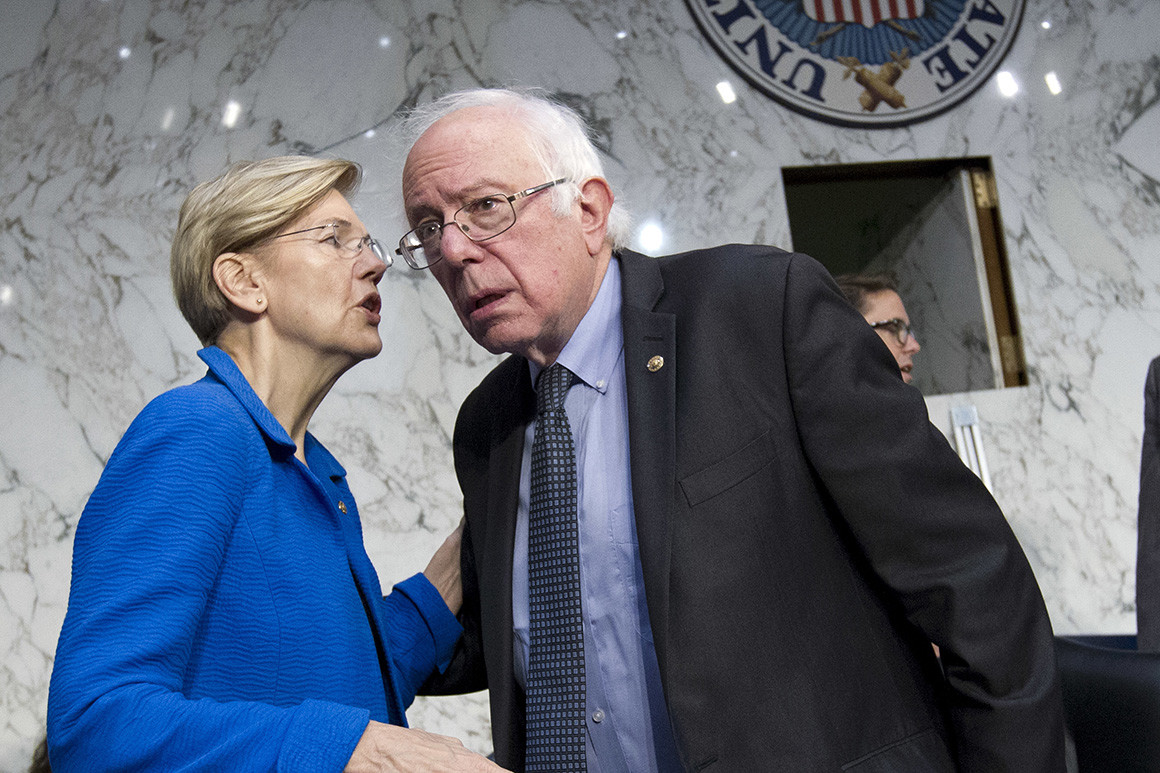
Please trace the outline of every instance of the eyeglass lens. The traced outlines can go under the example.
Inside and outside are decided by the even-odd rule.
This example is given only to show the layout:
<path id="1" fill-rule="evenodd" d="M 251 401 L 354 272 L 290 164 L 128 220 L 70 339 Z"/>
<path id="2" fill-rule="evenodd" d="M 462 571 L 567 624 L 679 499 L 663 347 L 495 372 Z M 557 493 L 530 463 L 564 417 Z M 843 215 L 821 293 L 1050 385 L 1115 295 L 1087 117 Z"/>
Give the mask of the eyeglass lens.
<path id="1" fill-rule="evenodd" d="M 496 195 L 473 200 L 458 210 L 453 217 L 453 221 L 466 237 L 474 241 L 481 241 L 497 235 L 509 229 L 516 221 L 516 214 L 513 204 L 504 196 Z M 406 235 L 400 243 L 403 253 L 411 267 L 423 268 L 442 259 L 441 249 L 443 226 L 433 222 L 421 225 Z"/>
<path id="2" fill-rule="evenodd" d="M 364 247 L 369 248 L 376 258 L 389 265 L 383 251 L 377 241 L 368 235 L 362 235 L 352 224 L 342 223 L 335 223 L 322 231 L 322 241 L 326 242 L 331 241 L 340 256 L 347 259 L 352 259 L 358 256 Z"/>
<path id="3" fill-rule="evenodd" d="M 907 342 L 911 334 L 911 328 L 905 323 L 897 320 L 892 326 L 899 344 L 904 346 Z"/>
<path id="4" fill-rule="evenodd" d="M 876 329 L 882 328 L 891 331 L 895 336 L 901 346 L 905 346 L 909 338 L 913 335 L 910 325 L 898 318 L 873 323 L 871 326 Z"/>
<path id="5" fill-rule="evenodd" d="M 503 233 L 515 225 L 517 218 L 514 202 L 566 182 L 567 178 L 560 178 L 508 195 L 492 195 L 472 200 L 455 212 L 452 221 L 469 240 L 476 242 L 481 242 Z M 411 267 L 417 269 L 425 268 L 442 259 L 441 246 L 443 233 L 447 223 L 426 222 L 407 233 L 401 239 L 396 253 L 402 254 Z"/>

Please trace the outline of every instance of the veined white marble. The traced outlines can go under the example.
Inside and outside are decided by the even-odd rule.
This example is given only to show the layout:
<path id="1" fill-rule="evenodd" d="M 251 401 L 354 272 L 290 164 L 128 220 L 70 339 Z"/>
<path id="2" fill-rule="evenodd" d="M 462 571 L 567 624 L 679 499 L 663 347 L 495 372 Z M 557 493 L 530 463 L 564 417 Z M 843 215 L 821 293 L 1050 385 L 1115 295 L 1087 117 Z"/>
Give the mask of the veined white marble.
<path id="1" fill-rule="evenodd" d="M 340 155 L 362 163 L 368 176 L 356 204 L 372 232 L 391 245 L 400 233 L 397 149 L 390 136 L 397 109 L 451 89 L 480 85 L 540 86 L 568 100 L 592 122 L 614 186 L 639 221 L 663 227 L 662 253 L 732 241 L 791 244 L 780 174 L 781 166 L 987 155 L 994 163 L 1030 377 L 1029 387 L 930 398 L 931 419 L 947 430 L 951 404 L 978 406 L 996 494 L 1036 568 L 1057 631 L 1133 631 L 1135 515 L 1144 369 L 1160 349 L 1160 171 L 1160 4 L 1147 0 L 1033 0 L 1005 64 L 1022 87 L 1012 99 L 988 85 L 944 116 L 905 128 L 873 131 L 836 128 L 789 112 L 741 81 L 704 40 L 681 0 L 534 2 L 530 0 L 205 0 L 5 0 L 0 37 L 0 559 L 0 770 L 22 770 L 43 728 L 48 677 L 67 598 L 72 535 L 83 504 L 121 432 L 149 398 L 201 375 L 194 337 L 176 310 L 168 288 L 168 243 L 184 193 L 231 161 L 294 152 Z M 347 466 L 366 521 L 366 542 L 386 584 L 417 571 L 460 515 L 448 441 L 459 401 L 496 360 L 466 338 L 433 280 L 397 265 L 383 281 L 385 353 L 343 377 L 311 427 Z M 489 750 L 485 697 L 422 699 L 410 713 L 414 725 L 462 737 L 471 748 Z M 726 106 L 714 86 L 730 80 L 740 99 Z M 1063 91 L 1053 97 L 1043 81 L 1055 71 Z"/>

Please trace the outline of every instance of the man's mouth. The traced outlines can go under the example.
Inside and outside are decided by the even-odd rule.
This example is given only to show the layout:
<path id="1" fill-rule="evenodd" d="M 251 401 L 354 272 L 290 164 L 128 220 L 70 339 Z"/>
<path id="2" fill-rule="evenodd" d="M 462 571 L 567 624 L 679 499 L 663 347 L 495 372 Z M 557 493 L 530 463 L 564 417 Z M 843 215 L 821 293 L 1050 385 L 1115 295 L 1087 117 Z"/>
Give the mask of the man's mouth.
<path id="1" fill-rule="evenodd" d="M 474 296 L 471 300 L 471 310 L 474 311 L 481 309 L 494 302 L 499 300 L 503 297 L 503 293 L 490 292 Z"/>

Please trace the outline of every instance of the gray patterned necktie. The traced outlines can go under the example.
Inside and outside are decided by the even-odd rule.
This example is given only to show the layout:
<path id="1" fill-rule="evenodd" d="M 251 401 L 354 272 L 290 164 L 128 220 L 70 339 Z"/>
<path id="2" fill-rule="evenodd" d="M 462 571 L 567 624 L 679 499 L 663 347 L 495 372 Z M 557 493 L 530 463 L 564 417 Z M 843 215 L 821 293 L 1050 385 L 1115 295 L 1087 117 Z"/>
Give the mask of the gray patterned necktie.
<path id="1" fill-rule="evenodd" d="M 537 384 L 537 414 L 532 451 L 529 529 L 529 570 L 530 642 L 526 700 L 527 722 L 526 771 L 586 771 L 585 740 L 585 674 L 578 545 L 576 457 L 570 428 L 564 408 L 564 398 L 574 379 L 572 372 L 555 363 L 540 373 Z"/>

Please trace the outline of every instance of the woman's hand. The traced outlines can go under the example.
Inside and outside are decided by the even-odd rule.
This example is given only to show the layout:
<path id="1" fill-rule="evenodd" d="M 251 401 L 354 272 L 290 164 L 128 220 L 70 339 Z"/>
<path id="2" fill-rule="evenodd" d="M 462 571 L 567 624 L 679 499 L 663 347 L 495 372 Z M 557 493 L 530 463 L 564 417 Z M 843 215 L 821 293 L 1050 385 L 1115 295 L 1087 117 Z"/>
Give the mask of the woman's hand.
<path id="1" fill-rule="evenodd" d="M 453 614 L 457 614 L 462 604 L 463 596 L 462 591 L 460 561 L 462 532 L 464 527 L 464 522 L 461 518 L 460 524 L 445 540 L 435 553 L 423 573 L 440 593 L 446 604 Z"/>
<path id="2" fill-rule="evenodd" d="M 345 768 L 343 773 L 411 773 L 419 770 L 434 773 L 496 773 L 504 770 L 483 756 L 466 749 L 458 739 L 415 729 L 406 728 L 370 721 Z M 458 557 L 458 538 L 456 538 L 456 557 Z"/>

